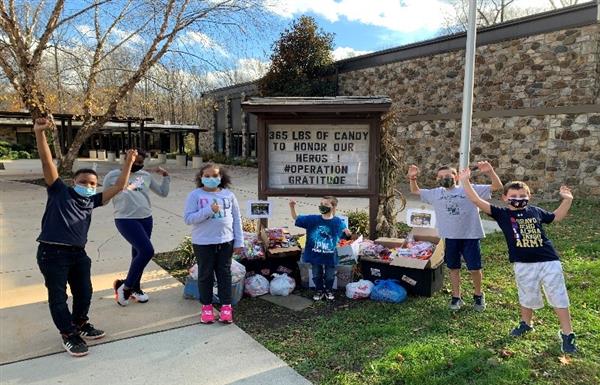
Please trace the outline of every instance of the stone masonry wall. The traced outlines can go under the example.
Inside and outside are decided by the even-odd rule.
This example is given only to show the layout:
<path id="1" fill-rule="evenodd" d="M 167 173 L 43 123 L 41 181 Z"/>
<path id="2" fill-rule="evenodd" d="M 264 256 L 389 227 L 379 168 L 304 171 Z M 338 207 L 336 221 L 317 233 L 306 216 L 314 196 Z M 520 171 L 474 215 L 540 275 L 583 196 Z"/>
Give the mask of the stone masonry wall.
<path id="1" fill-rule="evenodd" d="M 562 183 L 576 188 L 576 194 L 600 196 L 600 105 L 597 113 L 577 113 L 565 114 L 572 107 L 600 104 L 600 23 L 580 28 L 553 32 L 489 45 L 477 48 L 474 98 L 474 112 L 487 111 L 493 116 L 495 112 L 503 111 L 504 116 L 474 119 L 472 127 L 471 161 L 489 159 L 497 169 L 502 180 L 522 179 L 528 183 L 538 195 L 548 198 L 557 198 L 557 191 Z M 421 167 L 423 183 L 433 182 L 437 166 L 445 164 L 458 164 L 458 155 L 461 121 L 464 50 L 428 56 L 340 74 L 339 81 L 340 95 L 389 95 L 401 117 L 411 117 L 398 127 L 398 136 L 405 145 L 404 166 L 414 163 Z M 506 110 L 518 110 L 527 108 L 548 108 L 543 115 L 533 116 L 515 111 L 505 114 Z M 415 121 L 419 115 L 437 115 L 430 117 L 423 116 L 422 121 Z M 555 113 L 551 108 L 563 108 L 568 110 Z"/>
<path id="2" fill-rule="evenodd" d="M 201 132 L 199 136 L 199 142 L 200 150 L 202 155 L 214 152 L 214 120 L 215 102 L 212 98 L 206 97 L 203 101 L 203 107 L 198 111 L 199 119 L 198 123 L 201 129 L 207 130 L 207 132 Z"/>
<path id="3" fill-rule="evenodd" d="M 17 141 L 15 128 L 10 127 L 12 128 L 0 128 L 0 141 L 4 141 L 12 144 L 16 144 Z"/>

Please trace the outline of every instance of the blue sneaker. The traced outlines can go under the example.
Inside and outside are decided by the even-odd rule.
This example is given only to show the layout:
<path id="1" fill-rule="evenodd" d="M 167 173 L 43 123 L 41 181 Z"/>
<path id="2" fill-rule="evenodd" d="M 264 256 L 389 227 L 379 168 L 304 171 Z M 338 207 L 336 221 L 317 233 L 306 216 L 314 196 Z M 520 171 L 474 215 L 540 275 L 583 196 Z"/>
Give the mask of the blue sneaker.
<path id="1" fill-rule="evenodd" d="M 573 333 L 566 335 L 559 331 L 559 337 L 561 340 L 561 351 L 564 353 L 568 354 L 572 354 L 577 353 L 577 348 L 575 344 L 575 334 Z"/>
<path id="2" fill-rule="evenodd" d="M 461 309 L 465 304 L 461 297 L 452 297 L 449 307 L 450 309 L 456 311 Z"/>
<path id="3" fill-rule="evenodd" d="M 534 329 L 530 326 L 524 321 L 520 321 L 519 325 L 510 332 L 510 335 L 514 337 L 520 337 L 527 333 L 528 332 L 533 330 Z"/>

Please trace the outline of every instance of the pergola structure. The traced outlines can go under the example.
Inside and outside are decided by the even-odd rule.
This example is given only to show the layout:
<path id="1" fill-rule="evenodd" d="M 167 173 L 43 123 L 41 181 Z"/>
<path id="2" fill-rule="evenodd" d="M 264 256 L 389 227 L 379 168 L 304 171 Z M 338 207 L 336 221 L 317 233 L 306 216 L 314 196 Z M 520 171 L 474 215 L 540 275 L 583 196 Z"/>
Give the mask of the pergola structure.
<path id="1" fill-rule="evenodd" d="M 82 152 L 91 150 L 102 149 L 115 152 L 124 151 L 128 148 L 137 147 L 156 152 L 171 152 L 171 148 L 175 147 L 180 154 L 184 154 L 184 136 L 190 133 L 194 134 L 195 150 L 196 155 L 200 155 L 199 140 L 199 133 L 208 131 L 196 125 L 173 124 L 169 122 L 159 123 L 154 122 L 154 118 L 148 117 L 112 117 L 100 130 L 92 135 L 82 146 Z M 77 131 L 84 122 L 80 116 L 72 114 L 53 114 L 54 119 L 57 126 L 60 146 L 64 153 L 73 141 Z M 33 122 L 29 112 L 18 112 L 0 111 L 0 127 L 13 128 L 18 132 L 33 132 Z"/>

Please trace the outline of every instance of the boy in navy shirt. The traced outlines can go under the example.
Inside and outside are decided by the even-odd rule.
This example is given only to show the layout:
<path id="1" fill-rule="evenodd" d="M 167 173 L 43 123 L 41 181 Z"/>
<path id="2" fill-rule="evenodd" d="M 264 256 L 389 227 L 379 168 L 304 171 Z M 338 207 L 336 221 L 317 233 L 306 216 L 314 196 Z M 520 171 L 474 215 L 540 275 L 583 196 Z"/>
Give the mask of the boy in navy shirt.
<path id="1" fill-rule="evenodd" d="M 62 336 L 63 346 L 67 352 L 73 356 L 84 356 L 89 352 L 84 339 L 101 339 L 106 333 L 93 327 L 88 321 L 87 316 L 91 301 L 92 289 L 90 272 L 91 262 L 85 251 L 92 210 L 107 203 L 110 199 L 126 187 L 131 167 L 136 158 L 136 151 L 132 150 L 128 151 L 121 176 L 114 186 L 96 194 L 97 176 L 96 171 L 89 169 L 80 169 L 74 173 L 74 187 L 69 187 L 60 179 L 47 142 L 45 131 L 52 126 L 46 118 L 37 118 L 34 123 L 34 130 L 48 195 L 46 207 L 42 220 L 37 257 L 38 265 L 43 275 L 48 292 L 48 300 L 52 319 Z M 73 309 L 72 314 L 68 309 L 66 287 L 68 283 L 73 297 Z"/>
<path id="2" fill-rule="evenodd" d="M 303 255 L 304 262 L 312 264 L 312 273 L 316 291 L 313 297 L 314 301 L 319 301 L 324 297 L 328 300 L 332 300 L 335 298 L 332 290 L 336 272 L 336 267 L 338 260 L 336 249 L 338 243 L 342 235 L 350 236 L 351 233 L 341 218 L 335 216 L 338 200 L 332 196 L 323 197 L 319 206 L 320 215 L 302 215 L 298 216 L 295 208 L 296 202 L 292 200 L 289 203 L 292 217 L 295 221 L 296 226 L 306 229 L 306 243 Z"/>
<path id="3" fill-rule="evenodd" d="M 528 204 L 531 195 L 529 188 L 525 183 L 518 181 L 509 182 L 504 188 L 502 198 L 509 207 L 497 207 L 479 197 L 470 183 L 470 169 L 465 169 L 459 174 L 467 195 L 472 202 L 483 211 L 494 218 L 503 232 L 508 246 L 509 260 L 513 265 L 521 309 L 521 320 L 518 326 L 511 331 L 512 336 L 519 337 L 532 330 L 532 322 L 533 310 L 542 308 L 544 304 L 541 289 L 543 288 L 547 301 L 554 309 L 560 321 L 561 350 L 565 353 L 574 353 L 578 350 L 575 345 L 575 336 L 572 330 L 569 308 L 569 300 L 559 256 L 552 243 L 546 236 L 542 225 L 560 221 L 565 218 L 571 205 L 573 197 L 569 188 L 565 186 L 560 187 L 560 196 L 564 199 L 553 213 Z"/>

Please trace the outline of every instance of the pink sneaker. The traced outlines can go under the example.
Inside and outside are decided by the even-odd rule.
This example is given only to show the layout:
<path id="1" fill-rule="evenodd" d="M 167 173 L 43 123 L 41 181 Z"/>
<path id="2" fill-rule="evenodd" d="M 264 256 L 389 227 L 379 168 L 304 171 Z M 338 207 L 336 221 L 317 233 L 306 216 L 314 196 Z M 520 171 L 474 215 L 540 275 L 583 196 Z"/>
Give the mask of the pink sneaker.
<path id="1" fill-rule="evenodd" d="M 213 311 L 213 306 L 211 305 L 202 305 L 201 316 L 201 323 L 206 324 L 210 324 L 214 323 L 215 319 Z"/>
<path id="2" fill-rule="evenodd" d="M 233 323 L 233 310 L 231 305 L 223 305 L 220 310 L 220 317 L 219 321 L 223 323 Z"/>

